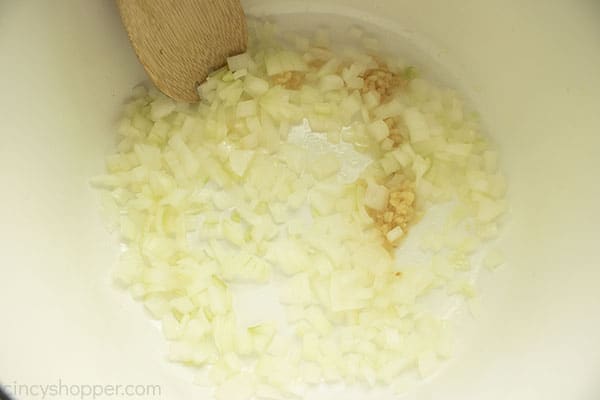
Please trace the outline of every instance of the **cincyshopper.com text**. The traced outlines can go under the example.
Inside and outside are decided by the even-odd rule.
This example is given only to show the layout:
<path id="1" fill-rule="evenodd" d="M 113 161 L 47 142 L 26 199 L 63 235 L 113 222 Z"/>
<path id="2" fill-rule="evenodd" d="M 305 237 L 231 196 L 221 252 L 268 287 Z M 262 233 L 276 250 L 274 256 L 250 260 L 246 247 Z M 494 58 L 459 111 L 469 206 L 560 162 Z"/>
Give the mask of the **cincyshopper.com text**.
<path id="1" fill-rule="evenodd" d="M 161 396 L 161 386 L 150 384 L 68 384 L 59 379 L 56 383 L 44 384 L 25 384 L 14 381 L 6 383 L 0 383 L 0 388 L 7 394 L 17 400 L 36 399 L 79 399 L 84 400 L 93 399 L 107 399 L 111 397 L 129 397 L 133 399 L 159 399 Z"/>

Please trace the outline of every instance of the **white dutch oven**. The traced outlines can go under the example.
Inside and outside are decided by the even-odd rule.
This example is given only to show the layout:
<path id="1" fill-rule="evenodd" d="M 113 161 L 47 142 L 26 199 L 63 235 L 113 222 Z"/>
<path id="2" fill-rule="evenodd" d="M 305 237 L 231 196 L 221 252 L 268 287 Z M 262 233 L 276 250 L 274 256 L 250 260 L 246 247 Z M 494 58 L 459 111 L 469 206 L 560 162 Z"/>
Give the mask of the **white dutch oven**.
<path id="1" fill-rule="evenodd" d="M 305 28 L 343 16 L 383 32 L 390 43 L 433 71 L 442 80 L 460 89 L 482 116 L 486 131 L 499 146 L 509 181 L 511 210 L 502 240 L 508 261 L 499 271 L 480 280 L 484 311 L 479 319 L 460 324 L 457 353 L 439 374 L 419 387 L 417 399 L 448 400 L 591 400 L 600 398 L 600 90 L 600 3 L 594 1 L 444 0 L 357 0 L 285 1 L 267 0 L 244 2 L 247 12 L 257 15 L 294 14 L 283 18 Z M 111 287 L 109 271 L 117 259 L 118 243 L 105 229 L 98 211 L 97 195 L 89 188 L 88 179 L 103 169 L 103 158 L 114 142 L 114 124 L 123 101 L 144 75 L 129 45 L 112 0 L 0 1 L 0 188 L 0 380 L 6 385 L 64 384 L 81 392 L 84 384 L 160 384 L 160 396 L 147 393 L 146 399 L 204 399 L 202 390 L 191 384 L 191 372 L 164 361 L 166 344 L 139 304 Z M 328 398 L 365 398 L 341 392 Z M 127 398 L 126 394 L 112 396 L 104 387 L 104 398 Z"/>

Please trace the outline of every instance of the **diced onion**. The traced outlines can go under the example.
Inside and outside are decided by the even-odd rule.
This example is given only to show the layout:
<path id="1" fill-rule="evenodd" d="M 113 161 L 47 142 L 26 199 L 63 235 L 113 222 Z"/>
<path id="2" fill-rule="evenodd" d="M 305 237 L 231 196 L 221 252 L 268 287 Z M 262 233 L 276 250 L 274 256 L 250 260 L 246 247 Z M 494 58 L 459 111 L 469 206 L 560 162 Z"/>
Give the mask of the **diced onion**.
<path id="1" fill-rule="evenodd" d="M 405 385 L 402 375 L 411 369 L 426 378 L 452 353 L 451 330 L 425 299 L 434 288 L 444 288 L 442 296 L 460 295 L 466 299 L 474 316 L 481 311 L 474 286 L 466 277 L 483 242 L 497 235 L 506 204 L 507 182 L 499 170 L 498 154 L 481 134 L 477 122 L 456 94 L 415 76 L 415 69 L 400 61 L 373 54 L 382 44 L 357 26 L 347 32 L 360 47 L 350 46 L 339 53 L 328 46 L 334 42 L 331 30 L 316 29 L 313 40 L 301 35 L 288 35 L 289 48 L 280 44 L 276 24 L 251 24 L 248 52 L 227 58 L 227 66 L 213 73 L 197 88 L 202 101 L 196 105 L 178 104 L 152 88 L 136 87 L 118 128 L 120 139 L 116 153 L 106 158 L 107 173 L 90 181 L 103 192 L 102 200 L 108 220 L 126 247 L 113 274 L 114 280 L 142 302 L 152 318 L 159 320 L 164 335 L 170 342 L 170 360 L 211 370 L 197 381 L 217 385 L 216 399 L 302 398 L 305 394 L 294 385 L 344 381 L 387 385 L 399 392 Z M 286 311 L 288 327 L 266 320 L 247 322 L 238 310 L 237 285 L 263 284 L 276 281 L 279 299 Z M 434 254 L 418 264 L 396 260 L 391 250 L 412 234 L 411 226 L 434 204 L 453 200 L 455 208 L 440 229 L 427 232 L 420 246 Z M 500 250 L 492 250 L 480 262 L 491 270 L 505 261 Z M 296 129 L 305 132 L 305 142 L 297 142 Z"/>
<path id="2" fill-rule="evenodd" d="M 389 191 L 385 186 L 377 184 L 373 182 L 369 182 L 365 195 L 364 203 L 368 207 L 377 210 L 383 210 L 387 204 L 388 201 Z"/>
<path id="3" fill-rule="evenodd" d="M 253 62 L 251 56 L 247 53 L 244 53 L 227 58 L 227 65 L 230 71 L 234 72 L 245 69 L 249 69 L 249 68 Z"/>

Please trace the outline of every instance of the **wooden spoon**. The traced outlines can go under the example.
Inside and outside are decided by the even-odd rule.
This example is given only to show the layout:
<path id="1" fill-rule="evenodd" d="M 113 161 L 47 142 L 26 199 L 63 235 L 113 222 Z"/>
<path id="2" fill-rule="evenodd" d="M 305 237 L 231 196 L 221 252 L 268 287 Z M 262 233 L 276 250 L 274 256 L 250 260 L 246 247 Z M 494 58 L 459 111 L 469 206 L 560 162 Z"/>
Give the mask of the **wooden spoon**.
<path id="1" fill-rule="evenodd" d="M 116 0 L 124 24 L 131 42 L 138 57 L 153 83 L 165 94 L 173 99 L 188 102 L 197 102 L 199 98 L 196 88 L 199 83 L 203 82 L 209 73 L 225 64 L 227 57 L 245 51 L 247 42 L 247 30 L 246 19 L 239 0 Z"/>

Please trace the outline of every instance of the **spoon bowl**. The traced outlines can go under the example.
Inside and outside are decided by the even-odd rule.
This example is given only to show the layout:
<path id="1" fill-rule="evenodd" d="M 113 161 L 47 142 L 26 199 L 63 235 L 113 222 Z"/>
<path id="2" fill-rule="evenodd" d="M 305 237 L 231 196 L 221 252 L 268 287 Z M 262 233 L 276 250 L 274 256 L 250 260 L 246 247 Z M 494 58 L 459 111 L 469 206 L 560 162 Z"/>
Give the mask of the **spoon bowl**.
<path id="1" fill-rule="evenodd" d="M 227 57 L 245 51 L 247 42 L 247 30 L 246 19 L 239 0 L 117 0 L 120 15 L 137 56 L 155 86 L 165 94 L 176 100 L 195 103 L 199 98 L 196 88 L 206 78 L 209 73 L 225 64 Z"/>

